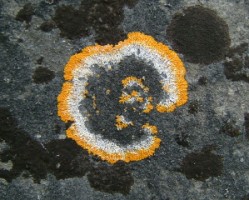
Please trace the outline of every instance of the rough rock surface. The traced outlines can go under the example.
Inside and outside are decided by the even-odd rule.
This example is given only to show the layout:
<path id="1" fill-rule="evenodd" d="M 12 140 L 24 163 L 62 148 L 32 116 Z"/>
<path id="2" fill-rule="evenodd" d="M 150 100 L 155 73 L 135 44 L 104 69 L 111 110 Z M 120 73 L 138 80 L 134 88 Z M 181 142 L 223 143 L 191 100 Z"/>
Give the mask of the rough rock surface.
<path id="1" fill-rule="evenodd" d="M 32 0 L 0 0 L 0 175 L 0 200 L 21 200 L 112 199 L 141 199 L 145 200 L 178 199 L 202 200 L 207 199 L 248 199 L 249 195 L 249 63 L 249 3 L 245 0 L 120 0 Z M 63 69 L 70 57 L 85 47 L 96 43 L 103 44 L 114 44 L 126 38 L 127 32 L 139 31 L 152 36 L 157 40 L 169 46 L 178 53 L 185 65 L 187 72 L 186 78 L 189 84 L 189 102 L 172 113 L 163 113 L 159 118 L 153 114 L 153 119 L 160 129 L 158 135 L 162 141 L 154 156 L 138 162 L 125 163 L 121 162 L 111 165 L 88 153 L 65 135 L 65 130 L 70 124 L 63 123 L 57 115 L 57 98 L 63 83 Z"/>

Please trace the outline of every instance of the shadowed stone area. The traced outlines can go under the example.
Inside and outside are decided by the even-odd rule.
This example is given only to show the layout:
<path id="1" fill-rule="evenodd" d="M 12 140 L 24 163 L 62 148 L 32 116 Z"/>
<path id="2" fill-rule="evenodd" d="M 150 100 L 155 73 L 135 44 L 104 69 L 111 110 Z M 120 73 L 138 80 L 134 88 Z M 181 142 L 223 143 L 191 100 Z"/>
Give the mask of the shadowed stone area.
<path id="1" fill-rule="evenodd" d="M 204 181 L 210 177 L 214 177 L 219 176 L 222 174 L 223 168 L 223 164 L 222 157 L 211 152 L 213 150 L 213 146 L 207 146 L 202 149 L 201 152 L 197 153 L 191 153 L 186 156 L 183 160 L 182 162 L 180 171 L 185 174 L 188 179 L 192 178 L 200 181 Z"/>
<path id="2" fill-rule="evenodd" d="M 126 36 L 120 25 L 124 18 L 123 11 L 124 6 L 132 7 L 136 4 L 137 0 L 130 0 L 126 1 L 122 0 L 121 1 L 111 0 L 86 0 L 81 2 L 81 6 L 77 10 L 72 6 L 68 6 L 64 5 L 57 7 L 55 15 L 53 19 L 58 27 L 61 31 L 61 35 L 70 39 L 89 36 L 92 34 L 92 28 L 96 33 L 96 42 L 100 44 L 114 44 L 121 40 L 123 40 Z"/>
<path id="3" fill-rule="evenodd" d="M 53 174 L 58 179 L 63 179 L 83 176 L 90 171 L 88 177 L 92 187 L 101 191 L 114 193 L 117 192 L 125 194 L 129 193 L 130 188 L 133 183 L 133 178 L 129 170 L 129 167 L 119 163 L 112 166 L 106 164 L 102 165 L 102 161 L 90 162 L 88 153 L 79 146 L 72 139 L 57 140 L 53 140 L 45 144 L 40 143 L 31 137 L 25 132 L 17 127 L 17 124 L 7 108 L 0 108 L 0 141 L 7 143 L 9 147 L 1 152 L 0 153 L 1 162 L 6 162 L 11 161 L 13 164 L 13 168 L 9 171 L 5 169 L 0 169 L 0 178 L 4 178 L 6 181 L 10 182 L 14 179 L 20 176 L 24 177 L 33 177 L 35 183 L 40 183 L 41 179 L 46 179 L 48 173 Z M 106 183 L 110 184 L 107 187 Z M 100 166 L 97 165 L 98 162 Z"/>
<path id="4" fill-rule="evenodd" d="M 27 24 L 28 23 L 31 21 L 32 17 L 33 14 L 34 16 L 34 9 L 31 3 L 26 3 L 28 4 L 25 4 L 23 8 L 18 12 L 16 16 L 16 20 L 23 22 L 24 20 Z"/>
<path id="5" fill-rule="evenodd" d="M 194 7 L 189 7 L 183 10 L 183 12 L 175 14 L 170 24 L 167 29 L 167 34 L 175 49 L 180 53 L 184 54 L 185 58 L 190 62 L 197 63 L 209 64 L 216 61 L 223 59 L 228 50 L 230 43 L 230 39 L 228 30 L 228 26 L 224 20 L 218 16 L 216 12 L 207 8 L 200 6 L 192 6 Z"/>
<path id="6" fill-rule="evenodd" d="M 249 83 L 249 57 L 247 52 L 248 50 L 248 43 L 243 43 L 238 46 L 230 49 L 227 55 L 228 58 L 226 62 L 224 62 L 224 73 L 227 79 L 231 80 L 232 81 L 243 81 Z"/>

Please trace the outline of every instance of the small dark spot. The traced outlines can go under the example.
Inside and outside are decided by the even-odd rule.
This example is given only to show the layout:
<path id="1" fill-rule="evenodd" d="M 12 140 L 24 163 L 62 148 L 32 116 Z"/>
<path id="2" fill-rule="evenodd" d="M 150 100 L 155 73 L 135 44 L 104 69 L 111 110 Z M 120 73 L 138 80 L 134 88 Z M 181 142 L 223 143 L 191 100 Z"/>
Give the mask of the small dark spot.
<path id="1" fill-rule="evenodd" d="M 56 124 L 55 123 L 54 129 L 55 133 L 59 134 L 61 129 L 60 125 Z"/>
<path id="2" fill-rule="evenodd" d="M 44 59 L 45 58 L 41 56 L 39 59 L 37 59 L 36 63 L 40 65 L 41 63 L 42 65 L 42 63 Z"/>
<path id="3" fill-rule="evenodd" d="M 75 122 L 73 121 L 67 121 L 69 122 L 65 123 L 65 127 L 66 129 L 70 128 L 70 126 Z"/>
<path id="4" fill-rule="evenodd" d="M 22 38 L 18 38 L 17 41 L 18 43 L 22 43 L 24 40 Z"/>
<path id="5" fill-rule="evenodd" d="M 225 62 L 224 65 L 224 73 L 227 79 L 234 81 L 244 81 L 249 83 L 249 77 L 243 70 L 244 66 L 243 62 L 243 58 L 239 57 L 234 57 L 233 60 Z"/>
<path id="6" fill-rule="evenodd" d="M 18 12 L 16 16 L 16 20 L 24 22 L 22 21 L 25 21 L 27 23 L 29 23 L 31 21 L 32 17 L 33 14 L 34 16 L 34 9 L 31 3 L 26 3 L 28 4 L 25 4 L 23 8 Z"/>
<path id="7" fill-rule="evenodd" d="M 228 27 L 225 21 L 218 16 L 216 12 L 207 8 L 200 6 L 193 6 L 195 7 L 190 7 L 183 11 L 183 13 L 177 13 L 173 18 L 171 23 L 167 29 L 167 33 L 169 38 L 172 42 L 175 49 L 179 52 L 184 54 L 189 62 L 198 63 L 209 64 L 213 62 L 222 60 L 225 56 L 229 48 L 230 44 L 230 40 Z"/>
<path id="8" fill-rule="evenodd" d="M 43 22 L 40 26 L 40 29 L 45 32 L 49 32 L 53 29 L 55 28 L 55 24 L 54 21 L 51 20 Z"/>
<path id="9" fill-rule="evenodd" d="M 128 166 L 124 163 L 123 162 L 119 162 L 111 166 L 104 163 L 97 167 L 93 167 L 93 168 L 88 176 L 88 179 L 92 187 L 100 191 L 112 193 L 114 193 L 118 192 L 123 194 L 126 195 L 129 193 L 130 189 L 134 182 L 133 178 Z"/>
<path id="10" fill-rule="evenodd" d="M 9 40 L 9 38 L 3 34 L 1 32 L 0 34 L 0 43 L 3 44 L 7 43 Z"/>
<path id="11" fill-rule="evenodd" d="M 193 101 L 192 103 L 191 101 L 188 107 L 188 112 L 191 114 L 196 114 L 199 110 L 199 105 L 198 101 Z"/>
<path id="12" fill-rule="evenodd" d="M 55 76 L 55 73 L 47 68 L 45 67 L 40 67 L 36 68 L 36 69 L 33 75 L 33 79 L 35 83 L 39 84 L 43 83 L 47 83 L 51 81 Z"/>
<path id="13" fill-rule="evenodd" d="M 244 124 L 245 128 L 246 138 L 249 139 L 249 113 L 245 113 L 244 116 L 244 120 L 245 120 Z"/>
<path id="14" fill-rule="evenodd" d="M 204 86 L 208 83 L 208 79 L 205 77 L 203 76 L 198 79 L 198 84 L 202 86 Z"/>
<path id="15" fill-rule="evenodd" d="M 236 127 L 234 122 L 225 122 L 225 124 L 221 127 L 220 132 L 220 133 L 225 134 L 231 137 L 238 137 L 240 135 L 240 131 L 238 127 Z"/>
<path id="16" fill-rule="evenodd" d="M 178 145 L 180 145 L 184 147 L 189 147 L 188 136 L 186 133 L 182 133 L 180 134 L 175 137 L 175 141 L 176 141 Z"/>
<path id="17" fill-rule="evenodd" d="M 201 152 L 188 154 L 183 160 L 182 162 L 180 171 L 184 174 L 185 174 L 188 179 L 192 179 L 192 178 L 200 181 L 204 181 L 210 177 L 216 177 L 221 175 L 223 170 L 223 165 L 222 156 L 212 153 L 213 147 L 206 147 L 201 150 Z"/>
<path id="18" fill-rule="evenodd" d="M 93 29 L 95 31 L 96 35 L 95 41 L 100 44 L 106 44 L 110 43 L 114 44 L 126 37 L 124 31 L 120 27 L 124 17 L 123 11 L 123 7 L 127 4 L 130 8 L 136 4 L 137 0 L 122 1 L 106 0 L 87 0 L 82 2 L 80 8 L 76 9 L 72 6 L 67 6 L 63 5 L 57 8 L 55 15 L 53 19 L 61 32 L 61 36 L 71 39 L 82 37 L 90 36 Z"/>
<path id="19" fill-rule="evenodd" d="M 247 56 L 249 55 L 245 56 L 245 61 L 244 65 L 246 69 L 249 69 L 249 56 Z"/>

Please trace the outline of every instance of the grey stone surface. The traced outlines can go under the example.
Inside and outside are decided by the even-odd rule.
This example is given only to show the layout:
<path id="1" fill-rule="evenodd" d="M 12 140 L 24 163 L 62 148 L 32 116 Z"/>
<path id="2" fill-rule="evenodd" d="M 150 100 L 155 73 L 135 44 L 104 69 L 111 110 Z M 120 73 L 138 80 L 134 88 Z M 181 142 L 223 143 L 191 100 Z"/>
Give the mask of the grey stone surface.
<path id="1" fill-rule="evenodd" d="M 82 11 L 80 0 L 67 1 L 63 0 L 9 0 L 0 0 L 0 108 L 7 108 L 16 122 L 16 128 L 10 131 L 15 131 L 16 140 L 22 138 L 22 134 L 26 134 L 24 141 L 33 141 L 42 148 L 54 149 L 47 144 L 52 141 L 65 140 L 65 134 L 66 126 L 57 115 L 57 97 L 64 81 L 63 76 L 64 67 L 71 56 L 86 46 L 95 44 L 96 40 L 103 44 L 114 43 L 118 40 L 122 40 L 128 32 L 139 31 L 152 36 L 158 41 L 170 46 L 174 50 L 174 45 L 168 37 L 166 31 L 176 13 L 181 13 L 189 7 L 198 5 L 214 11 L 228 26 L 231 45 L 222 59 L 209 65 L 188 62 L 184 54 L 179 54 L 185 65 L 187 72 L 186 78 L 189 85 L 189 102 L 171 113 L 161 114 L 157 121 L 156 114 L 153 118 L 159 126 L 158 137 L 163 141 L 153 157 L 140 161 L 124 164 L 114 169 L 106 163 L 91 155 L 86 155 L 89 163 L 82 162 L 80 157 L 74 160 L 73 165 L 86 165 L 84 173 L 72 173 L 66 170 L 59 176 L 52 167 L 45 167 L 45 176 L 41 175 L 40 181 L 34 181 L 33 172 L 28 168 L 17 166 L 21 162 L 14 159 L 15 146 L 12 141 L 4 141 L 9 138 L 0 126 L 0 199 L 4 200 L 19 199 L 35 200 L 98 199 L 190 199 L 194 200 L 219 199 L 247 199 L 249 192 L 249 127 L 249 120 L 245 117 L 249 110 L 249 82 L 241 79 L 234 81 L 228 78 L 224 73 L 224 63 L 232 61 L 236 57 L 244 60 L 243 71 L 238 72 L 249 78 L 249 67 L 246 63 L 246 58 L 249 54 L 249 49 L 229 55 L 232 49 L 245 42 L 248 49 L 249 36 L 249 3 L 245 0 L 177 0 L 173 1 L 161 0 L 116 1 L 105 1 L 116 5 L 112 7 L 116 10 L 109 13 L 114 23 L 113 28 L 105 17 L 106 13 L 101 13 L 103 1 L 82 1 L 91 7 L 96 6 L 97 12 L 90 11 L 81 17 L 91 16 L 91 22 L 82 19 L 87 27 L 87 33 L 73 38 L 61 35 L 61 29 L 55 24 L 47 33 L 40 29 L 41 24 L 49 20 L 53 20 L 57 9 L 63 5 L 70 5 L 72 9 Z M 35 83 L 33 76 L 36 69 L 41 66 L 45 67 L 54 72 L 55 76 L 52 80 L 42 83 Z M 31 18 L 24 16 L 17 18 L 19 12 L 28 2 L 32 7 Z M 4 176 L 14 167 L 19 168 L 18 175 L 12 174 L 10 180 Z M 13 158 L 3 161 L 2 159 L 8 149 Z M 106 26 L 94 21 L 99 17 Z M 183 165 L 188 157 L 191 164 Z M 112 16 L 112 12 L 120 16 L 116 18 Z M 112 39 L 112 27 L 115 31 Z M 63 144 L 56 149 L 63 149 Z M 200 169 L 193 163 L 200 164 Z M 200 178 L 206 173 L 207 178 Z M 117 183 L 118 178 L 123 180 Z M 221 167 L 218 162 L 223 162 Z M 34 155 L 27 154 L 36 157 L 35 150 Z M 190 172 L 188 167 L 194 170 Z M 3 116 L 1 119 L 8 119 Z M 217 174 L 220 169 L 221 173 Z"/>

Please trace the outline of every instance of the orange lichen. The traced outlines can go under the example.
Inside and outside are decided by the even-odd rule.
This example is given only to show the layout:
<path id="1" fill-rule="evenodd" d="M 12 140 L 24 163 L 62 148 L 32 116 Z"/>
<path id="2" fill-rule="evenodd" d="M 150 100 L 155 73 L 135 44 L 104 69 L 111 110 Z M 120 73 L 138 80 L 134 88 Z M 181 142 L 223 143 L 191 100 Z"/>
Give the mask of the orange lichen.
<path id="1" fill-rule="evenodd" d="M 122 93 L 121 97 L 120 98 L 119 103 L 122 103 L 123 104 L 128 102 L 132 100 L 133 99 L 138 102 L 140 102 L 140 103 L 144 101 L 144 100 L 139 94 L 137 91 L 133 90 L 130 95 L 128 94 Z"/>
<path id="2" fill-rule="evenodd" d="M 137 161 L 138 161 L 153 155 L 155 151 L 160 145 L 161 140 L 157 137 L 153 137 L 153 141 L 151 145 L 146 149 L 142 149 L 135 151 L 127 151 L 123 153 L 108 153 L 100 149 L 101 148 L 94 147 L 90 144 L 84 139 L 79 137 L 77 134 L 78 133 L 77 129 L 75 125 L 73 125 L 68 129 L 67 130 L 67 137 L 72 139 L 76 141 L 77 144 L 83 148 L 88 150 L 88 152 L 95 155 L 100 157 L 103 160 L 105 160 L 112 164 L 116 163 L 118 160 L 122 160 L 126 162 Z"/>
<path id="3" fill-rule="evenodd" d="M 90 46 L 85 48 L 78 54 L 71 57 L 64 70 L 64 77 L 66 81 L 63 85 L 61 92 L 58 97 L 58 114 L 64 122 L 73 121 L 77 120 L 74 117 L 70 107 L 69 100 L 73 93 L 73 85 L 74 71 L 85 64 L 88 57 L 107 54 L 114 54 L 127 45 L 138 44 L 155 51 L 161 56 L 168 59 L 170 62 L 170 69 L 174 72 L 178 98 L 177 101 L 169 105 L 160 104 L 156 105 L 156 110 L 159 112 L 170 112 L 174 111 L 176 107 L 180 106 L 186 103 L 188 99 L 187 92 L 188 85 L 184 77 L 186 72 L 182 62 L 175 52 L 171 50 L 165 45 L 154 40 L 153 37 L 138 32 L 128 33 L 128 39 L 120 42 L 115 46 L 109 45 L 102 46 L 98 45 Z M 82 136 L 80 136 L 79 131 L 74 122 L 66 132 L 68 137 L 76 141 L 78 145 L 88 150 L 88 152 L 98 156 L 102 159 L 106 160 L 112 164 L 120 160 L 127 162 L 141 160 L 154 154 L 155 150 L 159 147 L 161 140 L 153 135 L 153 140 L 147 149 L 142 148 L 140 149 L 114 153 L 110 153 L 104 150 L 92 143 Z M 143 89 L 144 92 L 148 92 L 150 88 L 143 86 L 143 80 L 133 76 L 129 76 L 122 80 L 122 83 L 124 88 L 128 87 L 131 82 L 134 82 Z M 121 96 L 119 102 L 123 103 L 128 101 L 132 98 L 140 102 L 146 101 L 136 93 L 130 94 L 131 95 Z M 120 116 L 116 116 L 116 127 L 121 129 L 133 124 L 133 122 L 127 122 Z M 148 97 L 147 100 L 145 109 L 142 111 L 145 113 L 149 113 L 154 107 L 152 104 L 152 98 Z M 156 134 L 158 131 L 156 126 L 152 126 L 147 123 L 143 126 L 144 129 L 148 129 L 152 134 Z M 164 86 L 163 91 L 170 92 L 169 87 L 171 86 Z M 84 96 L 88 96 L 88 90 L 82 91 Z M 96 97 L 95 100 L 93 98 L 93 106 L 96 110 Z M 106 94 L 110 94 L 110 92 L 106 90 Z"/>
<path id="4" fill-rule="evenodd" d="M 64 122 L 73 121 L 73 118 L 69 111 L 68 99 L 71 91 L 72 89 L 72 84 L 68 82 L 65 82 L 63 85 L 62 90 L 58 97 L 57 96 L 58 106 L 58 115 Z"/>
<path id="5" fill-rule="evenodd" d="M 123 116 L 117 115 L 116 118 L 116 122 L 115 126 L 117 127 L 117 130 L 121 130 L 128 127 L 130 125 L 134 126 L 132 125 L 134 125 L 133 122 L 127 122 L 124 118 Z"/>
<path id="6" fill-rule="evenodd" d="M 126 78 L 122 80 L 123 87 L 125 88 L 132 82 L 133 82 L 137 83 L 140 87 L 144 87 L 143 82 L 142 84 L 142 79 L 137 78 L 133 76 L 128 76 L 130 77 L 126 77 Z"/>
<path id="7" fill-rule="evenodd" d="M 157 134 L 158 132 L 158 130 L 156 126 L 152 125 L 151 125 L 148 123 L 147 123 L 143 125 L 142 128 L 147 130 L 151 132 L 153 134 Z"/>
<path id="8" fill-rule="evenodd" d="M 150 113 L 153 109 L 154 107 L 150 102 L 145 105 L 145 109 L 142 111 L 145 113 Z"/>

